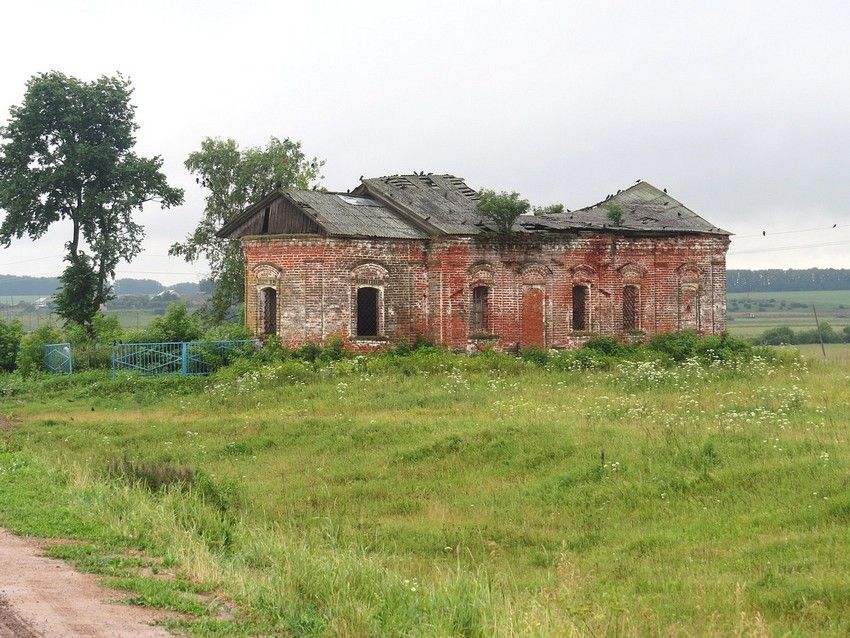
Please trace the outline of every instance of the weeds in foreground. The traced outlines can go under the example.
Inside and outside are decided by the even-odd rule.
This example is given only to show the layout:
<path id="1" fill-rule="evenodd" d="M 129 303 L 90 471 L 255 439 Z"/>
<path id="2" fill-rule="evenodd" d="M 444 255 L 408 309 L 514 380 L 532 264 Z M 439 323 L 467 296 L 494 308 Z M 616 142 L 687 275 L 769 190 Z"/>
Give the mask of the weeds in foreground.
<path id="1" fill-rule="evenodd" d="M 97 397 L 70 381 L 45 399 L 33 383 L 5 397 L 2 409 L 21 424 L 0 435 L 0 522 L 20 532 L 86 540 L 55 552 L 127 589 L 134 602 L 188 612 L 170 626 L 196 634 L 389 635 L 650 635 L 676 633 L 721 635 L 844 634 L 850 627 L 845 580 L 848 563 L 846 480 L 848 453 L 842 418 L 850 405 L 847 369 L 754 351 L 728 356 L 707 347 L 682 359 L 631 351 L 600 354 L 615 359 L 596 368 L 572 363 L 561 352 L 528 358 L 488 353 L 467 359 L 430 348 L 373 358 L 283 359 L 241 363 L 206 381 L 169 386 L 153 380 L 131 381 L 149 398 L 141 405 L 122 391 Z"/>

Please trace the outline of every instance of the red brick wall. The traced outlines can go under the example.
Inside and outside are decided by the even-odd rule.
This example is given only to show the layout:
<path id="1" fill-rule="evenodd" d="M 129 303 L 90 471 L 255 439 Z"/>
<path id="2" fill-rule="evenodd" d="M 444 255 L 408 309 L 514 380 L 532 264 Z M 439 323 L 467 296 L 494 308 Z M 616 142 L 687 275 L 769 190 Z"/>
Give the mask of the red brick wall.
<path id="1" fill-rule="evenodd" d="M 251 237 L 243 239 L 246 261 L 246 321 L 249 328 L 258 332 L 258 289 L 268 285 L 278 290 L 278 332 L 285 342 L 293 345 L 338 335 L 350 341 L 355 333 L 357 286 L 369 285 L 380 289 L 382 312 L 379 319 L 383 340 L 353 340 L 361 347 L 410 340 L 420 334 L 457 349 L 490 342 L 501 348 L 513 348 L 525 341 L 542 339 L 546 347 L 567 347 L 581 342 L 590 334 L 622 336 L 623 286 L 637 285 L 639 330 L 646 335 L 692 327 L 704 334 L 720 333 L 726 326 L 725 281 L 725 255 L 728 244 L 726 237 L 694 236 L 671 238 L 641 238 L 590 233 L 572 237 L 516 236 L 505 239 L 457 237 L 428 240 L 368 240 L 303 236 Z M 488 331 L 494 337 L 470 341 L 471 290 L 477 285 L 489 285 Z M 575 332 L 572 326 L 572 292 L 575 285 L 589 286 L 589 331 Z M 522 315 L 537 317 L 542 294 L 542 325 L 523 328 Z"/>

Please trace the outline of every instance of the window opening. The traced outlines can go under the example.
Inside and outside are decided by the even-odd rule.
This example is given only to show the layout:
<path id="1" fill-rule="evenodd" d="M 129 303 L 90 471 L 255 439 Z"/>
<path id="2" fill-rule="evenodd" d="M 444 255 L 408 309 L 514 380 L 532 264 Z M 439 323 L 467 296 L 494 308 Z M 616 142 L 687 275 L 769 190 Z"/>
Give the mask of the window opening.
<path id="1" fill-rule="evenodd" d="M 357 324 L 356 335 L 362 337 L 373 337 L 378 336 L 378 301 L 379 289 L 372 287 L 360 287 L 357 292 Z"/>

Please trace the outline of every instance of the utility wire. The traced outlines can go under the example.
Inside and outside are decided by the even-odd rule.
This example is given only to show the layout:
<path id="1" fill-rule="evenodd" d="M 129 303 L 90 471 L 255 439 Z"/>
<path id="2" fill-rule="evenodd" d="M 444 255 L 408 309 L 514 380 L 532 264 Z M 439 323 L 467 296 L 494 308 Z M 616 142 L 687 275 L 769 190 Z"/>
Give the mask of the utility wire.
<path id="1" fill-rule="evenodd" d="M 844 240 L 846 241 L 826 242 L 813 243 L 794 245 L 773 247 L 771 248 L 761 248 L 746 250 L 735 250 L 734 248 L 730 248 L 730 253 L 735 255 L 759 253 L 767 253 L 801 249 L 837 246 L 850 245 L 850 240 Z"/>
<path id="2" fill-rule="evenodd" d="M 763 231 L 762 233 L 743 235 L 732 235 L 736 239 L 773 236 L 777 235 L 796 234 L 810 232 L 832 230 L 850 227 L 850 224 L 837 224 L 832 226 L 823 227 L 781 231 Z"/>

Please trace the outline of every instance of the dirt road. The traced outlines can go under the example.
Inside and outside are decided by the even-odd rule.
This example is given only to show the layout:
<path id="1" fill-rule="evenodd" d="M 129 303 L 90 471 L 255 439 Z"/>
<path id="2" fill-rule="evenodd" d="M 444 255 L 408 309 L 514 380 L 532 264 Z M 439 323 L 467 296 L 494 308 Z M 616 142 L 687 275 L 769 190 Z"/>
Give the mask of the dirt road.
<path id="1" fill-rule="evenodd" d="M 77 638 L 157 638 L 171 635 L 163 629 L 152 625 L 163 614 L 151 610 L 119 604 L 120 594 L 106 589 L 99 585 L 95 576 L 77 573 L 64 562 L 44 557 L 36 543 L 0 530 L 0 638 Z"/>

